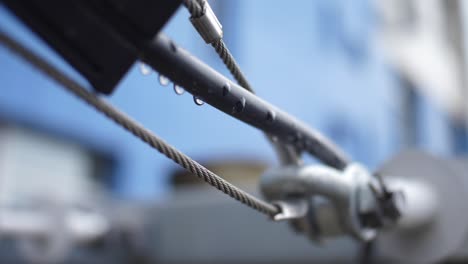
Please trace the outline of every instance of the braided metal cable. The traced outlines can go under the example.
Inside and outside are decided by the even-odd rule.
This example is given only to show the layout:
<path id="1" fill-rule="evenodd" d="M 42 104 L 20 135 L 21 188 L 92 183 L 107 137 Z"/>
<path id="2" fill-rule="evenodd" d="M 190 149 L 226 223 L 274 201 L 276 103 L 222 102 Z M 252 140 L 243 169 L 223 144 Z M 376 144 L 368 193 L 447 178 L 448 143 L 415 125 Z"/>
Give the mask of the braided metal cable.
<path id="1" fill-rule="evenodd" d="M 70 78 L 53 66 L 2 32 L 0 32 L 0 43 L 3 43 L 10 50 L 15 53 L 75 95 L 86 102 L 97 110 L 105 115 L 143 141 L 190 172 L 224 193 L 246 205 L 254 209 L 271 217 L 280 212 L 276 206 L 259 199 L 247 193 L 228 182 L 170 145 L 124 113 L 115 108 Z"/>
<path id="2" fill-rule="evenodd" d="M 212 43 L 211 44 L 223 62 L 240 86 L 253 93 L 254 93 L 254 91 L 250 84 L 248 82 L 245 76 L 242 72 L 239 66 L 233 56 L 230 52 L 223 40 L 224 39 L 219 39 L 219 40 Z"/>
<path id="3" fill-rule="evenodd" d="M 211 44 L 217 53 L 234 78 L 240 86 L 254 94 L 256 94 L 252 87 L 247 80 L 233 56 L 227 47 L 223 39 L 219 39 Z M 279 142 L 274 141 L 271 135 L 265 134 L 268 140 L 272 145 L 276 152 L 280 160 L 284 164 L 301 164 L 300 154 L 290 146 L 287 146 Z M 204 5 L 206 0 L 184 0 L 184 4 L 187 8 L 192 17 L 199 17 L 203 15 L 204 9 Z"/>
<path id="4" fill-rule="evenodd" d="M 211 44 L 223 62 L 240 86 L 253 93 L 254 92 L 233 56 L 222 39 L 219 39 Z M 206 0 L 184 0 L 183 3 L 187 8 L 192 17 L 198 17 L 202 16 L 205 11 L 204 6 Z"/>

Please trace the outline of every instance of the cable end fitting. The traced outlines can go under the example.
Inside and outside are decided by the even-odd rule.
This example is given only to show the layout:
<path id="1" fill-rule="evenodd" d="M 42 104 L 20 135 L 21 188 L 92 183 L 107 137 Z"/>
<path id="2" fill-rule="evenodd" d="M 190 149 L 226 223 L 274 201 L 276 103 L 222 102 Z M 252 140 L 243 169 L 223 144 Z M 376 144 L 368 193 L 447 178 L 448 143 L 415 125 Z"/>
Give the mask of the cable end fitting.
<path id="1" fill-rule="evenodd" d="M 202 16 L 198 17 L 190 17 L 190 21 L 198 32 L 202 37 L 207 44 L 210 44 L 218 40 L 223 38 L 222 26 L 208 3 L 207 4 L 206 0 L 203 6 L 204 11 Z"/>

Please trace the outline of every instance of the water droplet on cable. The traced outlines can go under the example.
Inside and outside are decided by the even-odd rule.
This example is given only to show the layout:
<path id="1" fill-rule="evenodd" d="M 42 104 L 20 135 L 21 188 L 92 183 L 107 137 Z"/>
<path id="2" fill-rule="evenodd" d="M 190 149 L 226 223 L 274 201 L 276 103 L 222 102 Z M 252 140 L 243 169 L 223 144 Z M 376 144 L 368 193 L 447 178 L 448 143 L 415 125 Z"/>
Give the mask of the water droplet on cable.
<path id="1" fill-rule="evenodd" d="M 195 103 L 195 104 L 200 106 L 204 104 L 204 101 L 198 97 L 196 96 L 194 96 L 193 99 Z"/>
<path id="2" fill-rule="evenodd" d="M 182 87 L 174 83 L 174 84 L 173 88 L 175 93 L 178 95 L 182 95 L 185 91 L 186 90 Z"/>
<path id="3" fill-rule="evenodd" d="M 267 113 L 267 114 L 266 118 L 267 122 L 272 123 L 275 121 L 276 117 L 276 113 L 274 111 L 270 110 Z"/>
<path id="4" fill-rule="evenodd" d="M 167 86 L 169 84 L 170 80 L 166 77 L 160 74 L 158 80 L 159 78 L 159 83 L 164 86 Z"/>
<path id="5" fill-rule="evenodd" d="M 231 87 L 229 83 L 227 83 L 223 85 L 223 89 L 222 94 L 224 96 L 228 95 L 231 90 Z"/>
<path id="6" fill-rule="evenodd" d="M 245 98 L 241 98 L 241 100 L 237 101 L 234 106 L 233 108 L 233 112 L 236 113 L 241 113 L 245 108 L 246 104 L 246 100 Z"/>
<path id="7" fill-rule="evenodd" d="M 150 74 L 152 70 L 151 71 L 151 67 L 144 63 L 140 63 L 139 66 L 139 67 L 141 74 L 145 75 L 149 75 Z"/>

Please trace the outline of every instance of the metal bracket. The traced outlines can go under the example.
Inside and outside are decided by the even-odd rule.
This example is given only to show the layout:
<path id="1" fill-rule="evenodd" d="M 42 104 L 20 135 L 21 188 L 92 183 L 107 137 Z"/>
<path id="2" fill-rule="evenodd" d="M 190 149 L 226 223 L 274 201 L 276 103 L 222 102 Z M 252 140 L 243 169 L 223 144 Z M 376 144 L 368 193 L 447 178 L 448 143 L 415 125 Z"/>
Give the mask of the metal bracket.
<path id="1" fill-rule="evenodd" d="M 379 234 L 376 245 L 380 255 L 394 262 L 417 263 L 437 263 L 459 250 L 466 238 L 468 231 L 468 211 L 464 209 L 466 200 L 468 196 L 465 183 L 466 175 L 459 174 L 449 166 L 445 160 L 417 151 L 407 151 L 398 155 L 383 165 L 379 171 L 390 188 L 400 190 L 403 197 L 401 208 L 401 217 L 392 226 L 384 227 Z"/>
<path id="2" fill-rule="evenodd" d="M 223 38 L 222 26 L 207 1 L 203 1 L 203 14 L 199 17 L 191 17 L 190 20 L 193 25 L 198 32 L 202 37 L 207 44 L 210 44 L 218 40 Z"/>
<path id="3" fill-rule="evenodd" d="M 351 164 L 342 171 L 321 165 L 297 166 L 285 166 L 268 171 L 262 178 L 260 186 L 263 194 L 267 199 L 274 201 L 282 207 L 284 213 L 278 216 L 278 220 L 300 220 L 302 227 L 300 231 L 305 233 L 315 240 L 318 233 L 322 236 L 351 235 L 360 240 L 365 241 L 372 240 L 376 235 L 376 227 L 365 224 L 372 221 L 363 221 L 363 216 L 370 215 L 378 210 L 379 203 L 376 196 L 370 186 L 378 184 L 377 180 L 365 169 L 357 164 Z M 317 196 L 325 198 L 324 202 L 319 205 L 315 203 L 312 198 Z M 314 209 L 313 216 L 309 215 L 309 209 Z M 291 196 L 301 200 L 287 200 Z M 330 228 L 334 230 L 325 230 Z"/>
<path id="4" fill-rule="evenodd" d="M 280 209 L 280 213 L 276 214 L 273 218 L 274 221 L 280 221 L 296 219 L 304 217 L 307 213 L 308 209 L 308 204 L 307 200 L 301 199 L 287 199 L 289 200 L 277 201 L 273 201 L 272 203 Z"/>

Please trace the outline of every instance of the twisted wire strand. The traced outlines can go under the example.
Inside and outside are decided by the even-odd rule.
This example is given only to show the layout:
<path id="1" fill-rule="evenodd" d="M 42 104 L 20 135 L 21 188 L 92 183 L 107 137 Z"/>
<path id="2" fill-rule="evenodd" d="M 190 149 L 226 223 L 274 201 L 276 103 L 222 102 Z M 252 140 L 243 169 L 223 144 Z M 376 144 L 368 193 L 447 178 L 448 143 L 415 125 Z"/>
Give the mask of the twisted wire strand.
<path id="1" fill-rule="evenodd" d="M 254 91 L 252 87 L 247 80 L 245 76 L 242 72 L 239 66 L 227 47 L 223 39 L 219 39 L 211 44 L 223 62 L 240 86 L 253 93 L 254 93 Z"/>
<path id="2" fill-rule="evenodd" d="M 179 165 L 217 189 L 246 205 L 258 211 L 271 217 L 280 212 L 276 206 L 259 199 L 238 188 L 217 175 L 170 145 L 137 122 L 133 119 L 98 97 L 67 76 L 62 72 L 7 35 L 0 31 L 0 42 L 13 52 L 31 64 L 79 98 L 83 100 L 113 121 Z"/>
<path id="3" fill-rule="evenodd" d="M 239 66 L 223 40 L 224 39 L 219 39 L 211 44 L 223 62 L 240 86 L 253 93 L 254 93 L 252 86 L 248 82 L 245 76 L 242 72 Z M 205 11 L 204 9 L 205 1 L 207 0 L 184 0 L 183 2 L 188 10 L 192 17 L 198 17 L 202 16 Z"/>
<path id="4" fill-rule="evenodd" d="M 231 74 L 240 86 L 252 93 L 255 94 L 255 91 L 247 80 L 233 56 L 227 47 L 223 39 L 220 39 L 210 44 L 214 49 L 225 65 L 228 69 Z M 280 160 L 284 164 L 301 164 L 300 154 L 296 150 L 289 146 L 284 145 L 279 142 L 275 142 L 271 135 L 265 134 L 268 140 L 275 150 Z M 204 11 L 204 5 L 206 0 L 184 0 L 184 4 L 187 8 L 192 17 L 199 17 L 203 15 Z"/>
<path id="5" fill-rule="evenodd" d="M 239 85 L 255 95 L 255 92 L 253 88 L 247 80 L 240 67 L 227 47 L 227 46 L 222 38 L 210 44 L 215 50 Z M 302 163 L 301 156 L 302 152 L 293 146 L 285 144 L 281 142 L 276 142 L 271 135 L 264 134 L 273 146 L 282 164 L 286 165 L 289 164 L 295 164 L 297 165 Z M 204 5 L 206 4 L 206 0 L 184 0 L 184 2 L 192 16 L 192 17 L 204 15 L 205 10 Z M 340 150 L 335 148 L 332 146 L 327 146 L 329 152 L 333 153 L 337 160 L 333 166 L 334 167 L 342 169 L 347 163 L 347 161 L 337 157 L 342 157 Z M 195 7 L 198 3 L 198 9 Z"/>

